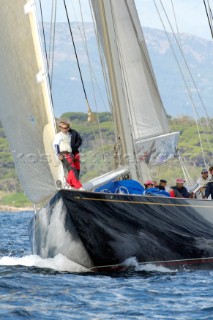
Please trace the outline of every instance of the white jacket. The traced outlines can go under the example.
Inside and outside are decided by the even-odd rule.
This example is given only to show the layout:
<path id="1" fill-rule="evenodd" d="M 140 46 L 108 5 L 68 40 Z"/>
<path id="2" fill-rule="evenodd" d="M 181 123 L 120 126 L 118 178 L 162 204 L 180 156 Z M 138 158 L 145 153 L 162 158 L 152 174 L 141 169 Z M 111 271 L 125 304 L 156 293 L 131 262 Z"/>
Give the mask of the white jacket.
<path id="1" fill-rule="evenodd" d="M 68 133 L 58 132 L 60 133 L 57 133 L 54 139 L 53 145 L 56 146 L 58 145 L 60 150 L 60 152 L 66 151 L 69 152 L 73 151 L 71 149 L 71 135 L 68 131 Z M 56 152 L 57 154 L 57 149 Z M 55 148 L 56 150 L 56 147 Z"/>

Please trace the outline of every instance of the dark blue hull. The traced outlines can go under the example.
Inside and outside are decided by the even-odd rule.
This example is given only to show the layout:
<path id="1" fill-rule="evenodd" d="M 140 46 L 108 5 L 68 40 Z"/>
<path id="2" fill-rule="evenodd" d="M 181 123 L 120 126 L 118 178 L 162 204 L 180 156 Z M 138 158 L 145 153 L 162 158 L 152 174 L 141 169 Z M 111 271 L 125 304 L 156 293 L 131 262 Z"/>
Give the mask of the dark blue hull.
<path id="1" fill-rule="evenodd" d="M 168 265 L 173 266 L 180 264 L 173 262 L 183 260 L 196 261 L 194 265 L 207 262 L 206 257 L 212 265 L 213 249 L 213 202 L 202 200 L 126 195 L 97 193 L 81 191 L 60 190 L 51 200 L 44 212 L 38 213 L 33 227 L 34 253 L 42 255 L 43 246 L 48 235 L 41 234 L 41 214 L 46 215 L 47 224 L 50 223 L 59 202 L 63 208 L 63 221 L 65 233 L 69 233 L 74 242 L 82 245 L 81 256 L 83 251 L 89 256 L 80 262 L 76 251 L 74 256 L 66 247 L 62 253 L 71 259 L 88 267 L 120 265 L 127 259 L 134 256 L 139 263 L 154 262 Z M 61 251 L 53 246 L 52 250 L 46 249 L 47 256 L 52 256 Z M 43 232 L 49 233 L 47 226 Z M 190 261 L 187 265 L 193 265 Z"/>

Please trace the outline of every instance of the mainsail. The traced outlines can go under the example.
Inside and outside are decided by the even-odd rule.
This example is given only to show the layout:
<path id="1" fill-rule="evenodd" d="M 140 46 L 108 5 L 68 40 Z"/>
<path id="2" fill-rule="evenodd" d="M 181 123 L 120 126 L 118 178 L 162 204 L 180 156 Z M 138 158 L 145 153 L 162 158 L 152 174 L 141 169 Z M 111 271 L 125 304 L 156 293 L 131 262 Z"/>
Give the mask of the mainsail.
<path id="1" fill-rule="evenodd" d="M 54 119 L 51 106 L 45 72 L 38 32 L 37 23 L 35 17 L 35 6 L 32 1 L 20 0 L 1 0 L 0 21 L 0 71 L 0 94 L 1 98 L 0 103 L 0 117 L 11 149 L 13 153 L 16 170 L 26 195 L 34 203 L 39 203 L 56 192 L 55 182 L 58 178 L 58 167 L 53 154 L 52 143 L 55 131 Z"/>
<path id="2" fill-rule="evenodd" d="M 114 107 L 119 108 L 124 117 L 127 114 L 129 125 L 128 135 L 132 135 L 135 150 L 138 161 L 143 161 L 154 164 L 164 162 L 170 158 L 175 152 L 179 133 L 170 133 L 166 114 L 161 100 L 152 68 L 141 26 L 135 5 L 134 0 L 118 0 L 114 1 L 106 0 L 100 1 L 96 0 L 92 0 L 97 26 L 105 53 L 108 69 L 116 70 L 116 75 L 120 74 L 121 81 L 116 83 L 117 87 L 116 89 L 120 94 L 119 99 L 113 102 Z M 115 83 L 110 80 L 112 91 L 114 90 Z"/>

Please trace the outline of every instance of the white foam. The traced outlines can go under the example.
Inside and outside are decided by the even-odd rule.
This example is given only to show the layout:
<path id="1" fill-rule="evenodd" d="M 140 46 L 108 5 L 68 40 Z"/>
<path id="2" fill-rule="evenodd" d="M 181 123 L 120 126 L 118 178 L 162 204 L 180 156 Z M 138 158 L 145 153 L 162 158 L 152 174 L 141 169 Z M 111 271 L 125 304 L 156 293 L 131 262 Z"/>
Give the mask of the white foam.
<path id="1" fill-rule="evenodd" d="M 65 221 L 67 214 L 66 209 L 63 203 L 62 199 L 59 199 L 51 208 L 47 207 L 40 210 L 37 216 L 35 223 L 35 236 L 33 240 L 33 253 L 42 256 L 43 258 L 47 258 L 51 256 L 56 256 L 60 254 L 69 258 L 69 260 L 74 261 L 78 264 L 88 267 L 88 268 L 94 266 L 81 240 L 78 235 L 74 226 L 70 220 L 69 227 L 69 231 L 65 227 Z"/>
<path id="2" fill-rule="evenodd" d="M 136 258 L 137 257 L 131 257 L 127 259 L 121 264 L 129 267 L 134 267 L 136 272 L 139 271 L 144 271 L 151 272 L 155 271 L 165 273 L 172 272 L 170 273 L 177 272 L 177 270 L 167 268 L 163 266 L 158 266 L 152 263 L 139 263 Z"/>
<path id="3" fill-rule="evenodd" d="M 55 270 L 62 272 L 64 271 L 69 272 L 90 272 L 90 270 L 70 260 L 61 254 L 59 254 L 53 258 L 42 259 L 40 256 L 36 255 L 30 255 L 19 258 L 20 257 L 3 256 L 5 257 L 0 258 L 0 265 L 3 266 L 22 266 L 42 268 L 50 269 Z"/>

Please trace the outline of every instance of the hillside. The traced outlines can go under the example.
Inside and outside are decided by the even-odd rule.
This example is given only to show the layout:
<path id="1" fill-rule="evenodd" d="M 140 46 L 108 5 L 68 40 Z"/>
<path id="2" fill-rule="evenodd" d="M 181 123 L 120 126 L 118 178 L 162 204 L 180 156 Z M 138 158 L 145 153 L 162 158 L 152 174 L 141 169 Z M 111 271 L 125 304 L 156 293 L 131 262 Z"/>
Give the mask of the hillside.
<path id="1" fill-rule="evenodd" d="M 212 102 L 213 100 L 213 74 L 212 70 L 213 54 L 213 42 L 187 34 L 180 34 L 181 47 L 184 54 L 184 59 L 178 48 L 174 35 L 168 33 L 169 39 L 163 31 L 155 29 L 144 28 L 144 35 L 150 55 L 161 96 L 168 114 L 174 117 L 182 115 L 186 115 L 191 116 L 193 112 L 193 105 L 191 99 L 193 99 L 199 119 L 206 114 L 203 111 L 203 104 L 211 118 L 213 114 Z M 57 23 L 56 27 L 55 44 L 53 82 L 53 95 L 55 114 L 59 117 L 62 113 L 67 112 L 79 111 L 86 112 L 86 105 L 79 74 L 77 67 L 76 59 L 70 37 L 69 31 L 66 23 Z M 100 112 L 110 110 L 105 106 L 108 106 L 98 51 L 96 43 L 95 34 L 91 23 L 85 23 L 85 31 L 90 61 L 89 65 L 82 38 L 80 32 L 78 24 L 73 23 L 72 28 L 81 69 L 89 101 L 94 110 Z M 45 23 L 46 39 L 49 39 L 50 25 Z M 96 88 L 98 83 L 99 91 L 94 100 L 93 84 Z M 183 80 L 184 75 L 191 97 L 190 98 Z M 193 82 L 190 78 L 189 71 L 193 77 Z M 201 102 L 199 95 L 203 98 Z M 92 68 L 92 74 L 91 74 L 90 65 Z"/>
<path id="2" fill-rule="evenodd" d="M 83 139 L 83 143 L 81 149 L 81 180 L 84 182 L 92 178 L 109 170 L 113 169 L 114 164 L 113 157 L 113 147 L 114 135 L 110 113 L 104 113 L 96 114 L 99 120 L 99 124 L 97 123 L 92 125 L 87 123 L 87 114 L 78 112 L 80 113 L 64 113 L 61 118 L 71 121 L 73 128 L 80 132 Z M 200 146 L 196 123 L 189 117 L 184 116 L 177 118 L 171 118 L 170 122 L 172 130 L 181 131 L 179 147 L 180 152 L 185 164 L 188 168 L 191 175 L 196 180 L 200 173 L 200 169 L 204 166 L 203 157 Z M 29 205 L 29 203 L 23 194 L 16 175 L 12 158 L 12 154 L 10 150 L 2 128 L 0 128 L 0 164 L 1 168 L 0 179 L 0 204 L 22 206 Z M 211 145 L 213 145 L 213 141 L 212 130 L 206 125 L 205 118 L 199 121 L 200 134 L 202 141 L 203 151 L 208 165 L 212 165 L 213 161 Z M 167 179 L 172 183 L 177 176 L 182 176 L 181 169 L 177 159 L 160 167 L 153 168 L 153 178 L 158 179 L 163 177 Z M 99 128 L 102 130 L 100 135 Z"/>

